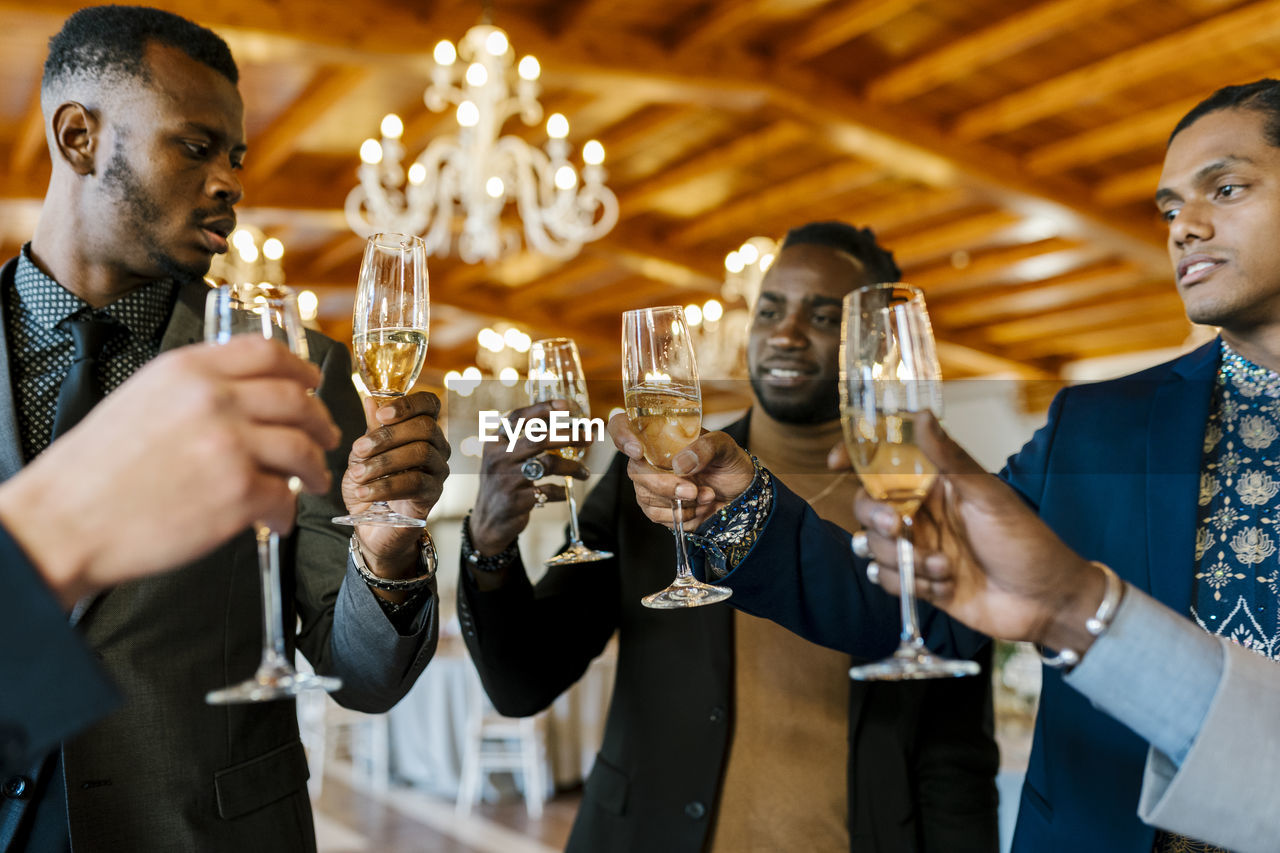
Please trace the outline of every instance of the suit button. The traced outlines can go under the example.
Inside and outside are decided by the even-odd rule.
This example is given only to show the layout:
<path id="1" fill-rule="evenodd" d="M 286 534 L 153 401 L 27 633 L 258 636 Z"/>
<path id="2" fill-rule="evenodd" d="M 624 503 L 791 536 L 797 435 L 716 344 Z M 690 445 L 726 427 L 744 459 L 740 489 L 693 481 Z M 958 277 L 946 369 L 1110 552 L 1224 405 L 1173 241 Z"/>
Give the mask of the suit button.
<path id="1" fill-rule="evenodd" d="M 692 801 L 686 805 L 684 810 L 687 817 L 696 820 L 703 818 L 706 813 L 706 808 L 704 804 L 698 801 Z"/>
<path id="2" fill-rule="evenodd" d="M 29 795 L 31 787 L 30 781 L 24 777 L 20 776 L 15 776 L 5 780 L 1 789 L 5 796 L 11 799 L 24 799 Z"/>
<path id="3" fill-rule="evenodd" d="M 716 707 L 711 710 L 709 717 L 709 721 L 712 723 L 722 723 L 725 717 L 725 709 L 720 707 Z"/>

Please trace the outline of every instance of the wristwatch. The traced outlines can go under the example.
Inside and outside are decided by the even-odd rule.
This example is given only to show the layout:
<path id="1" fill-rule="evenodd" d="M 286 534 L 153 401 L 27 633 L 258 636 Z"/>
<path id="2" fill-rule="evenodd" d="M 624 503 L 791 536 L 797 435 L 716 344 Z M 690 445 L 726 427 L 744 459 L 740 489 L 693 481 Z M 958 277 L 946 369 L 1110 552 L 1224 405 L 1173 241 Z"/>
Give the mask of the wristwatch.
<path id="1" fill-rule="evenodd" d="M 421 540 L 419 555 L 419 563 L 422 573 L 416 577 L 404 579 L 390 579 L 381 577 L 375 574 L 367 567 L 357 533 L 351 536 L 349 548 L 354 565 L 366 584 L 373 588 L 388 591 L 410 592 L 421 588 L 433 581 L 438 565 L 438 555 L 432 538 L 428 532 L 424 530 Z"/>

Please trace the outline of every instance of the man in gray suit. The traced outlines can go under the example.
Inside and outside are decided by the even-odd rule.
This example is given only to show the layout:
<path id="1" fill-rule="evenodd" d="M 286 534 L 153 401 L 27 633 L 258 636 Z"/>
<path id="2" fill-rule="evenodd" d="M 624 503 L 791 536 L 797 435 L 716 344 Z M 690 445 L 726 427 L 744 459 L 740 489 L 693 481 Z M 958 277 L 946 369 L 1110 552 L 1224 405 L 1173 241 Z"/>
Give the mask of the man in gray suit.
<path id="1" fill-rule="evenodd" d="M 169 13 L 133 7 L 99 7 L 78 11 L 51 42 L 42 85 L 42 107 L 54 171 L 32 242 L 0 272 L 0 379 L 0 476 L 9 477 L 41 451 L 53 432 L 58 386 L 72 363 L 72 329 L 89 320 L 105 325 L 107 340 L 98 357 L 96 379 L 107 393 L 156 354 L 201 338 L 205 288 L 201 280 L 214 254 L 225 251 L 241 189 L 238 174 L 246 149 L 237 69 L 224 42 L 208 31 Z M 123 708 L 0 786 L 0 850 L 65 850 L 73 843 L 114 850 L 311 850 L 315 843 L 305 785 L 307 770 L 292 702 L 208 707 L 202 696 L 253 671 L 260 651 L 259 592 L 253 536 L 246 534 L 176 573 L 127 583 L 77 605 L 72 617 L 126 700 Z M 439 401 L 429 394 L 410 395 L 362 417 L 346 349 L 316 334 L 308 342 L 322 376 L 318 391 L 344 436 L 327 460 L 336 482 L 325 496 L 300 498 L 296 530 L 283 542 L 285 625 L 302 620 L 296 642 L 319 672 L 342 678 L 338 702 L 363 711 L 385 711 L 407 691 L 434 650 L 438 623 L 432 564 L 415 530 L 360 528 L 348 560 L 348 535 L 328 522 L 332 516 L 390 499 L 400 511 L 423 518 L 439 498 L 449 447 L 436 423 Z M 374 589 L 380 579 L 418 580 L 412 592 Z"/>
<path id="2" fill-rule="evenodd" d="M 0 671 L 5 689 L 0 692 L 0 780 L 22 770 L 27 761 L 103 717 L 120 703 L 118 693 L 67 618 L 67 610 L 85 596 L 141 577 L 178 568 L 261 520 L 284 533 L 293 527 L 296 499 L 288 483 L 296 475 L 310 494 L 325 494 L 332 482 L 324 452 L 335 448 L 341 435 L 322 401 L 304 392 L 320 383 L 320 370 L 272 341 L 241 334 L 222 346 L 193 345 L 166 352 L 146 365 L 73 430 L 0 486 L 0 567 L 5 593 L 0 599 Z M 200 452 L 211 441 L 227 449 L 219 455 Z"/>

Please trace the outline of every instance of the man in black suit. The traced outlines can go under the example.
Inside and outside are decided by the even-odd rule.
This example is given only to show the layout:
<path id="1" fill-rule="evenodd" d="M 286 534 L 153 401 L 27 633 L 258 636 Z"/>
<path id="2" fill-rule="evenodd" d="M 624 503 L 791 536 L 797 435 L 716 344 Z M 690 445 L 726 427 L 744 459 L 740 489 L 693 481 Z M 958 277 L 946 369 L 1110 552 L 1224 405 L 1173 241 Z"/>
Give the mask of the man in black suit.
<path id="1" fill-rule="evenodd" d="M 89 338 L 99 340 L 92 377 L 109 402 L 117 386 L 152 358 L 202 338 L 207 269 L 214 254 L 226 251 L 242 189 L 239 175 L 247 148 L 236 64 L 219 36 L 174 14 L 140 7 L 102 6 L 76 11 L 51 41 L 40 93 L 53 172 L 32 241 L 0 271 L 0 479 L 13 476 L 58 434 L 69 377 L 83 375 Z M 308 773 L 292 701 L 210 707 L 203 696 L 253 672 L 261 651 L 261 591 L 254 536 L 247 532 L 174 573 L 138 579 L 77 602 L 70 617 L 126 701 L 119 709 L 0 784 L 0 849 L 43 851 L 85 845 L 114 850 L 312 850 L 316 844 L 305 783 Z M 354 541 L 329 518 L 389 498 L 404 513 L 424 518 L 440 494 L 448 453 L 434 395 L 414 394 L 362 414 L 345 346 L 311 333 L 308 348 L 321 373 L 316 392 L 343 433 L 325 460 L 333 476 L 325 494 L 300 496 L 294 532 L 281 541 L 283 624 L 289 627 L 286 654 L 299 647 L 319 672 L 343 679 L 336 701 L 361 711 L 385 711 L 407 691 L 434 651 L 437 627 L 433 565 L 416 530 L 362 527 Z M 388 580 L 412 582 L 413 593 L 378 588 Z M 194 449 L 223 456 L 219 446 Z"/>
<path id="2" fill-rule="evenodd" d="M 588 780 L 569 846 L 570 851 L 727 851 L 756 850 L 856 851 L 994 851 L 997 845 L 995 775 L 998 759 L 991 733 L 990 686 L 985 678 L 897 686 L 850 683 L 848 656 L 810 644 L 769 623 L 724 606 L 660 612 L 641 607 L 640 598 L 667 585 L 675 566 L 673 541 L 638 510 L 621 454 L 584 503 L 581 519 L 585 544 L 619 555 L 608 561 L 556 567 L 531 586 L 515 543 L 536 498 L 519 471 L 523 462 L 549 447 L 522 440 L 510 454 L 503 445 L 487 444 L 476 507 L 466 524 L 459 606 L 464 637 L 496 709 L 516 717 L 540 712 L 579 677 L 616 630 L 619 634 L 617 676 L 603 746 Z M 824 516 L 853 530 L 851 506 L 857 479 L 825 471 L 826 451 L 840 441 L 836 382 L 842 296 L 868 282 L 897 280 L 898 268 L 869 232 L 838 223 L 817 223 L 792 230 L 765 276 L 751 325 L 747 360 L 757 406 L 726 431 L 763 460 Z M 539 457 L 550 474 L 582 475 L 582 467 L 551 454 Z M 517 416 L 546 416 L 546 404 L 517 412 Z M 847 739 L 849 752 L 830 748 Z"/>

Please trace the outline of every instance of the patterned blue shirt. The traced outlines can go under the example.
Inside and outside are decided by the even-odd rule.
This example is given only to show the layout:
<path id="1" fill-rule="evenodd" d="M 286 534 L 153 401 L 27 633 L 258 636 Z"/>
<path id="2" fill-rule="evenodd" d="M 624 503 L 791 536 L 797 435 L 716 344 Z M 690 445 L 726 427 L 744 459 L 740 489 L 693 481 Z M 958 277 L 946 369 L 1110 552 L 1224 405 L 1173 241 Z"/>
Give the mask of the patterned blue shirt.
<path id="1" fill-rule="evenodd" d="M 1224 341 L 1220 366 L 1205 431 L 1199 494 L 1199 508 L 1195 555 L 1197 563 L 1191 610 L 1192 618 L 1207 632 L 1228 638 L 1273 660 L 1280 657 L 1280 528 L 1280 375 L 1246 360 Z"/>
<path id="2" fill-rule="evenodd" d="M 111 318 L 124 328 L 109 341 L 98 364 L 98 380 L 105 395 L 116 388 L 136 370 L 159 353 L 162 337 L 171 315 L 176 289 L 172 281 L 161 281 L 136 288 L 104 308 L 95 310 L 38 268 L 30 257 L 30 243 L 22 248 L 15 273 L 15 286 L 3 293 L 6 333 L 8 337 L 11 379 L 24 459 L 29 461 L 49 444 L 60 386 L 71 366 L 73 350 L 71 334 L 56 327 L 61 321 L 74 315 L 94 315 Z"/>

